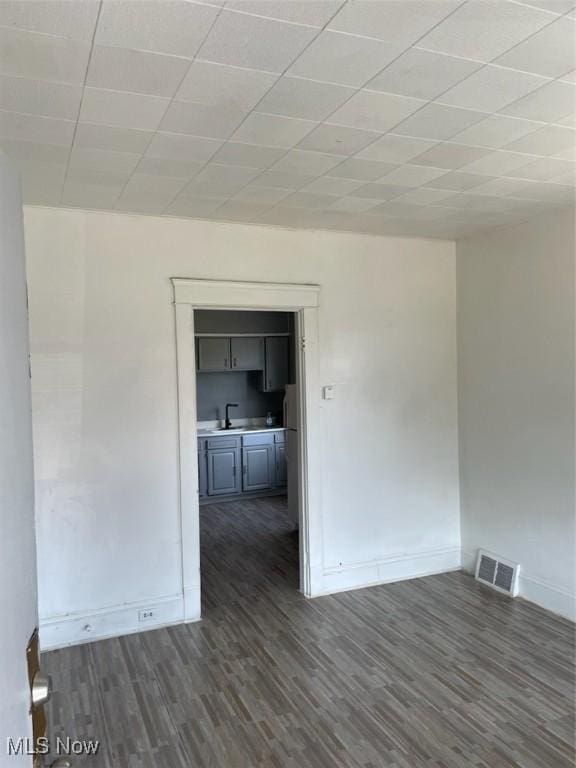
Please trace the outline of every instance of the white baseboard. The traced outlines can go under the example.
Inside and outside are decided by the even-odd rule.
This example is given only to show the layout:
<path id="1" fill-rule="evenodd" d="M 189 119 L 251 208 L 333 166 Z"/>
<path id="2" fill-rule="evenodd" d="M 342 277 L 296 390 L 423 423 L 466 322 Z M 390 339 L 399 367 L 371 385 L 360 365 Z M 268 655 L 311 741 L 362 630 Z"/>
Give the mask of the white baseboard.
<path id="1" fill-rule="evenodd" d="M 564 588 L 528 574 L 521 568 L 518 580 L 518 596 L 547 610 L 570 620 L 576 623 L 576 595 Z M 476 554 L 469 551 L 462 550 L 462 565 L 465 570 L 474 573 L 476 561 Z"/>
<path id="2" fill-rule="evenodd" d="M 194 600 L 190 601 L 190 611 L 188 616 L 184 611 L 184 601 L 182 595 L 171 595 L 163 598 L 122 604 L 90 612 L 75 613 L 40 619 L 40 639 L 42 651 L 46 651 L 107 638 L 131 634 L 199 619 L 199 614 L 193 615 Z M 144 609 L 151 609 L 154 614 L 153 618 L 143 621 L 139 621 L 139 612 Z"/>
<path id="3" fill-rule="evenodd" d="M 398 581 L 432 575 L 461 569 L 461 552 L 459 546 L 439 549 L 429 550 L 394 556 L 377 561 L 332 567 L 324 570 L 321 591 L 316 592 L 313 597 L 362 588 Z"/>

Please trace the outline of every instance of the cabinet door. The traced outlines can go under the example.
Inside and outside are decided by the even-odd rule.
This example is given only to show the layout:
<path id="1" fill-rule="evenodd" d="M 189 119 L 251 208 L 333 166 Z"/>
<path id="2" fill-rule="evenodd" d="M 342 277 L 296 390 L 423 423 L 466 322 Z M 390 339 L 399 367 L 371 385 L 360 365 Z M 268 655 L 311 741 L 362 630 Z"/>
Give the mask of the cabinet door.
<path id="1" fill-rule="evenodd" d="M 230 369 L 230 338 L 207 337 L 198 339 L 198 371 L 221 371 Z"/>
<path id="2" fill-rule="evenodd" d="M 212 450 L 207 451 L 208 463 L 207 479 L 208 481 L 208 495 L 212 496 L 239 493 L 240 489 L 239 466 L 239 449 L 235 448 L 230 449 Z"/>
<path id="3" fill-rule="evenodd" d="M 270 392 L 283 390 L 288 382 L 288 337 L 266 337 L 265 342 L 265 359 L 264 382 L 263 391 Z"/>
<path id="4" fill-rule="evenodd" d="M 264 338 L 247 338 L 233 337 L 231 340 L 231 368 L 241 370 L 263 370 L 264 366 Z"/>
<path id="5" fill-rule="evenodd" d="M 274 468 L 273 458 L 274 456 L 274 445 L 257 445 L 243 448 L 243 491 L 249 491 L 260 490 L 270 488 L 273 486 Z"/>
<path id="6" fill-rule="evenodd" d="M 282 487 L 287 485 L 287 472 L 286 451 L 285 444 L 281 443 L 277 443 L 275 446 L 276 470 L 276 486 Z"/>
<path id="7" fill-rule="evenodd" d="M 205 450 L 198 450 L 198 471 L 199 491 L 199 495 L 201 498 L 207 496 L 207 458 Z"/>

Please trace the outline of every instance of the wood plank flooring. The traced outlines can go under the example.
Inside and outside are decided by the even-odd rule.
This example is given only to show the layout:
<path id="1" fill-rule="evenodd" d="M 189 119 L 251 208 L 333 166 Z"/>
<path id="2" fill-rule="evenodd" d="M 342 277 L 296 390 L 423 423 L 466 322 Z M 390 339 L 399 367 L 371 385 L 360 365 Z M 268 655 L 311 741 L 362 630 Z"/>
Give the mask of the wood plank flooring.
<path id="1" fill-rule="evenodd" d="M 44 663 L 54 678 L 55 691 L 49 710 L 52 736 L 101 739 L 100 754 L 75 760 L 75 765 L 96 768 L 566 768 L 574 767 L 574 625 L 523 601 L 512 601 L 479 586 L 467 574 L 451 573 L 306 601 L 297 591 L 298 574 L 297 544 L 280 497 L 201 508 L 204 621 L 46 653 Z"/>

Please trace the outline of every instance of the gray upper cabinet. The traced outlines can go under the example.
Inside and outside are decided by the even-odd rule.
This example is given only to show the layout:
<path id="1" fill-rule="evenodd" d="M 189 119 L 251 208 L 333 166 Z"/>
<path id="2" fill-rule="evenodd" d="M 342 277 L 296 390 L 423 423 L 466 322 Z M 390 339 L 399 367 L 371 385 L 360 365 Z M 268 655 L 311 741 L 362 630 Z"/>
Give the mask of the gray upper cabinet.
<path id="1" fill-rule="evenodd" d="M 267 392 L 282 391 L 288 382 L 289 369 L 288 352 L 288 337 L 266 337 L 265 342 L 265 365 L 263 383 L 263 391 Z"/>
<path id="2" fill-rule="evenodd" d="M 198 371 L 219 371 L 230 370 L 230 338 L 206 337 L 202 337 L 198 339 Z"/>
<path id="3" fill-rule="evenodd" d="M 209 496 L 234 494 L 240 492 L 240 448 L 225 448 L 227 449 L 207 450 L 207 490 Z"/>
<path id="4" fill-rule="evenodd" d="M 232 337 L 230 341 L 231 347 L 231 368 L 237 370 L 263 370 L 264 366 L 264 337 Z"/>
<path id="5" fill-rule="evenodd" d="M 274 476 L 274 445 L 254 445 L 243 448 L 243 480 L 242 487 L 244 491 L 264 490 L 273 486 Z"/>

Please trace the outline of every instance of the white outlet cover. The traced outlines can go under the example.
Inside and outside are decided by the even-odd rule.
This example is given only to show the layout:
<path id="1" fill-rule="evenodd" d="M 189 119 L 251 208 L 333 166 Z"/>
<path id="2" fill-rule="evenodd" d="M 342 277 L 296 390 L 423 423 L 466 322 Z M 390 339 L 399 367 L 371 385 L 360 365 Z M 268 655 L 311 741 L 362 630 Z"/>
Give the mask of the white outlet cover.
<path id="1" fill-rule="evenodd" d="M 335 397 L 335 389 L 334 385 L 327 385 L 323 387 L 323 399 L 328 400 L 334 399 Z"/>

